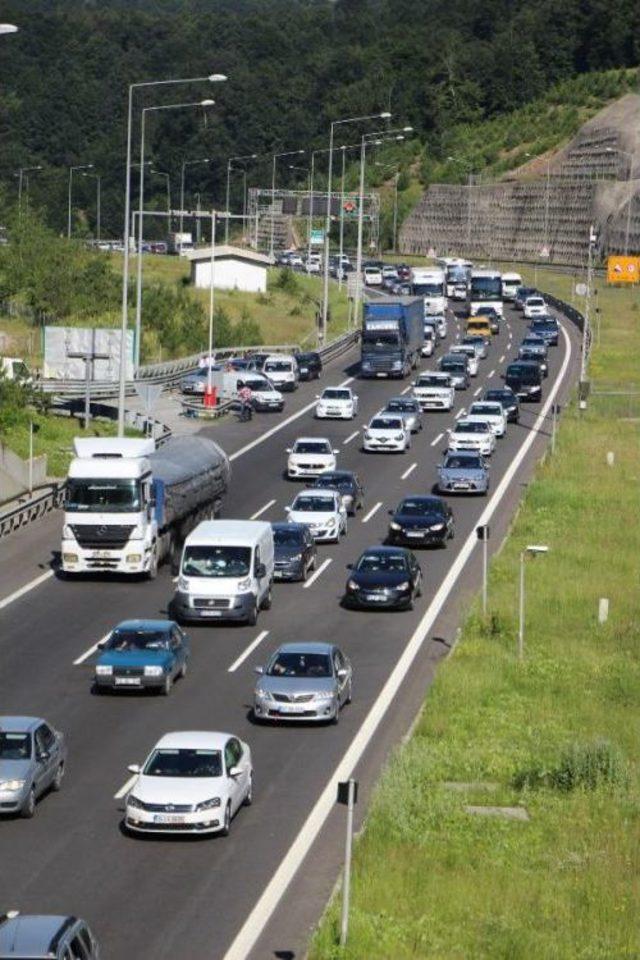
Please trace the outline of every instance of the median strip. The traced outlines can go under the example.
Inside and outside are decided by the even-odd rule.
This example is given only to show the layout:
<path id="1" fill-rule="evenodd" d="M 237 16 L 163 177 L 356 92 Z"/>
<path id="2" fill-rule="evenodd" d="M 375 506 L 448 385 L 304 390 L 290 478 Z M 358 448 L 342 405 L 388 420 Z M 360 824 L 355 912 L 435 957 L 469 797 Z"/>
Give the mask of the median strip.
<path id="1" fill-rule="evenodd" d="M 347 445 L 348 444 L 359 435 L 360 430 L 356 430 L 348 437 L 343 441 L 343 445 Z"/>
<path id="2" fill-rule="evenodd" d="M 441 431 L 434 439 L 429 446 L 434 447 L 442 440 L 443 434 Z"/>

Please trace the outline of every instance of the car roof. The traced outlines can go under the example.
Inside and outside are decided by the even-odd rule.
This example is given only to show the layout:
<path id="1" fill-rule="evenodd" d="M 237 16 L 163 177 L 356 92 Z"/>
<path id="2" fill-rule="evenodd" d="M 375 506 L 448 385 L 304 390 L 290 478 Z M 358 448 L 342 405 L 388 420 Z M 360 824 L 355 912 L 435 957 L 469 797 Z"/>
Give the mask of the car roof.
<path id="1" fill-rule="evenodd" d="M 289 531 L 301 533 L 308 528 L 306 524 L 291 522 L 281 521 L 279 522 L 272 522 L 271 525 L 273 531 Z"/>
<path id="2" fill-rule="evenodd" d="M 52 949 L 52 943 L 63 927 L 70 927 L 76 922 L 76 918 L 59 915 L 20 915 L 10 918 L 0 923 L 0 952 L 3 957 L 27 957 L 32 958 L 37 956 L 46 957 L 53 956 Z"/>
<path id="3" fill-rule="evenodd" d="M 398 396 L 392 397 L 387 400 L 387 406 L 393 402 L 410 403 L 417 406 L 417 401 L 413 397 L 405 395 L 406 396 Z"/>
<path id="4" fill-rule="evenodd" d="M 322 497 L 329 499 L 330 497 L 338 495 L 338 491 L 333 488 L 317 487 L 307 487 L 297 493 L 294 499 L 294 503 L 299 496 L 310 495 Z"/>
<path id="5" fill-rule="evenodd" d="M 334 470 L 330 471 L 325 471 L 315 479 L 325 479 L 330 478 L 343 479 L 341 478 L 355 479 L 355 472 L 348 470 Z"/>
<path id="6" fill-rule="evenodd" d="M 372 554 L 380 554 L 390 556 L 395 556 L 400 555 L 407 558 L 410 554 L 410 551 L 403 547 L 395 546 L 380 545 L 378 546 L 372 546 L 366 549 L 362 552 L 361 556 Z"/>
<path id="7" fill-rule="evenodd" d="M 160 631 L 169 633 L 171 629 L 175 625 L 174 621 L 169 620 L 151 619 L 131 619 L 120 622 L 113 630 L 147 631 Z"/>
<path id="8" fill-rule="evenodd" d="M 0 731 L 5 732 L 26 732 L 31 730 L 40 724 L 44 722 L 41 718 L 23 715 L 16 715 L 14 716 L 9 715 L 5 716 L 0 716 Z"/>
<path id="9" fill-rule="evenodd" d="M 476 451 L 466 450 L 468 451 L 447 451 L 445 454 L 445 458 L 451 457 L 462 458 L 476 459 L 481 458 L 481 454 Z"/>
<path id="10" fill-rule="evenodd" d="M 420 503 L 436 503 L 444 505 L 445 502 L 443 498 L 433 495 L 407 495 L 401 499 L 400 504 L 401 504 L 408 500 Z"/>
<path id="11" fill-rule="evenodd" d="M 329 439 L 325 437 L 314 437 L 302 436 L 297 438 L 293 443 L 296 444 L 302 442 L 317 442 L 330 443 Z"/>
<path id="12" fill-rule="evenodd" d="M 154 746 L 154 749 L 178 749 L 182 748 L 197 749 L 223 749 L 228 739 L 233 735 L 229 733 L 214 731 L 191 730 L 187 731 L 170 732 L 161 737 Z"/>
<path id="13" fill-rule="evenodd" d="M 330 654 L 334 648 L 333 644 L 325 642 L 312 642 L 290 642 L 280 645 L 277 649 L 276 653 L 307 653 Z"/>
<path id="14" fill-rule="evenodd" d="M 501 406 L 499 402 L 487 399 L 480 399 L 473 402 L 470 407 L 469 412 L 470 414 L 475 406 L 492 406 L 501 410 Z"/>

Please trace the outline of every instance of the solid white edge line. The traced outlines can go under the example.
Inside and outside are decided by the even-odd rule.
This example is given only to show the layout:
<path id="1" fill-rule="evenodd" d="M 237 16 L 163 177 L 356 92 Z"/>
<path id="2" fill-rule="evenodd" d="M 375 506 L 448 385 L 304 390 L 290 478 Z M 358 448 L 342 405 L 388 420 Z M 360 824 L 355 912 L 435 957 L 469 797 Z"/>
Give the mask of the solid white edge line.
<path id="1" fill-rule="evenodd" d="M 276 499 L 272 499 L 250 517 L 250 520 L 256 520 L 271 507 L 277 502 Z"/>
<path id="2" fill-rule="evenodd" d="M 73 665 L 80 665 L 94 653 L 98 648 L 100 643 L 107 640 L 111 634 L 110 630 L 108 633 L 92 646 L 82 654 L 75 660 L 73 661 Z"/>
<path id="3" fill-rule="evenodd" d="M 356 430 L 348 437 L 343 441 L 343 446 L 348 444 L 349 443 L 359 435 L 360 431 Z"/>
<path id="4" fill-rule="evenodd" d="M 131 788 L 136 780 L 138 775 L 134 773 L 125 783 L 114 795 L 114 799 L 122 799 L 125 795 Z"/>
<path id="5" fill-rule="evenodd" d="M 8 606 L 16 600 L 23 596 L 50 578 L 54 576 L 54 570 L 48 570 L 0 601 L 0 610 Z"/>
<path id="6" fill-rule="evenodd" d="M 414 462 L 411 466 L 407 468 L 403 474 L 401 475 L 401 479 L 403 480 L 407 479 L 410 474 L 415 470 L 417 466 L 417 462 Z"/>
<path id="7" fill-rule="evenodd" d="M 258 635 L 238 657 L 231 665 L 228 669 L 230 673 L 235 671 L 253 651 L 266 637 L 269 633 L 269 630 L 264 630 Z"/>
<path id="8" fill-rule="evenodd" d="M 362 519 L 362 523 L 367 523 L 374 515 L 378 511 L 382 505 L 382 501 L 378 501 Z"/>
<path id="9" fill-rule="evenodd" d="M 442 438 L 444 434 L 441 431 L 434 439 L 431 443 L 430 445 L 431 447 L 435 447 L 439 442 Z"/>
<path id="10" fill-rule="evenodd" d="M 221 960 L 245 960 L 267 924 L 335 805 L 336 783 L 349 779 L 363 755 L 422 647 L 427 636 L 477 543 L 475 527 L 464 544 L 430 605 L 415 630 L 396 665 L 347 750 L 338 764 L 295 839 L 253 909 Z M 526 454 L 536 438 L 562 382 L 571 358 L 571 342 L 563 326 L 567 352 L 555 383 L 538 417 L 507 470 L 475 526 L 486 524 L 494 514 Z"/>
<path id="11" fill-rule="evenodd" d="M 304 583 L 303 588 L 306 589 L 310 588 L 327 567 L 331 564 L 332 558 L 329 557 L 325 559 L 321 565 L 317 568 L 309 579 Z"/>

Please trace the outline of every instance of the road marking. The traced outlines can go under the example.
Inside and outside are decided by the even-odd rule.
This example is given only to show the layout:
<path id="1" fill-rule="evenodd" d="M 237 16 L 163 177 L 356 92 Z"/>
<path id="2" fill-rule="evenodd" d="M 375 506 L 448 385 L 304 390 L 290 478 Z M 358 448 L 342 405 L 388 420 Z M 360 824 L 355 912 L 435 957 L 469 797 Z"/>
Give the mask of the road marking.
<path id="1" fill-rule="evenodd" d="M 130 790 L 137 779 L 138 775 L 134 773 L 125 783 L 114 795 L 114 799 L 122 799 L 126 794 Z"/>
<path id="2" fill-rule="evenodd" d="M 417 465 L 416 461 L 402 474 L 401 479 L 403 480 L 407 479 L 410 474 L 415 470 L 417 466 Z"/>
<path id="3" fill-rule="evenodd" d="M 455 418 L 457 420 L 463 416 L 466 412 L 466 409 L 463 407 L 456 413 Z"/>
<path id="4" fill-rule="evenodd" d="M 359 435 L 360 431 L 356 430 L 347 438 L 343 441 L 343 445 L 347 445 L 349 443 Z"/>
<path id="5" fill-rule="evenodd" d="M 258 518 L 277 502 L 276 499 L 272 499 L 250 517 L 250 520 L 255 520 Z"/>
<path id="6" fill-rule="evenodd" d="M 401 391 L 401 395 L 404 395 L 408 393 L 412 388 L 412 384 L 409 384 L 406 388 Z"/>
<path id="7" fill-rule="evenodd" d="M 264 640 L 270 631 L 266 630 L 260 633 L 237 658 L 228 669 L 228 672 L 234 672 L 263 640 Z"/>
<path id="8" fill-rule="evenodd" d="M 489 373 L 488 378 L 489 379 L 493 378 L 493 377 L 495 374 L 495 369 L 491 369 L 493 370 Z"/>
<path id="9" fill-rule="evenodd" d="M 305 584 L 304 582 L 303 588 L 307 589 L 313 585 L 313 584 L 327 567 L 329 566 L 332 561 L 332 558 L 326 558 L 323 562 L 314 572 L 313 574 Z"/>
<path id="10" fill-rule="evenodd" d="M 479 387 L 474 391 L 473 396 L 478 396 L 483 388 Z"/>
<path id="11" fill-rule="evenodd" d="M 222 960 L 246 960 L 296 874 L 330 814 L 335 808 L 336 784 L 349 778 L 368 747 L 418 655 L 441 610 L 451 593 L 470 556 L 476 548 L 477 539 L 475 528 L 464 543 L 432 601 L 408 642 L 403 652 L 352 741 L 334 770 L 314 806 L 260 897 L 224 956 Z M 519 467 L 538 434 L 563 379 L 571 358 L 571 343 L 563 327 L 567 350 L 559 375 L 543 409 L 503 477 L 477 523 L 481 525 L 488 523 L 493 516 Z"/>
<path id="12" fill-rule="evenodd" d="M 499 362 L 501 363 L 503 362 L 505 358 L 505 354 L 504 354 L 499 358 Z"/>
<path id="13" fill-rule="evenodd" d="M 48 570 L 11 594 L 7 597 L 0 601 L 0 610 L 1 610 L 29 592 L 50 578 L 54 576 L 54 570 Z"/>
<path id="14" fill-rule="evenodd" d="M 80 665 L 86 660 L 98 649 L 100 644 L 108 639 L 111 634 L 111 630 L 103 637 L 82 654 L 77 659 L 73 661 L 73 665 Z"/>
<path id="15" fill-rule="evenodd" d="M 434 439 L 431 443 L 430 445 L 431 447 L 435 447 L 443 437 L 443 433 L 441 431 Z"/>
<path id="16" fill-rule="evenodd" d="M 382 501 L 380 501 L 375 504 L 367 514 L 362 519 L 362 523 L 367 523 L 375 514 L 379 510 L 382 505 Z"/>

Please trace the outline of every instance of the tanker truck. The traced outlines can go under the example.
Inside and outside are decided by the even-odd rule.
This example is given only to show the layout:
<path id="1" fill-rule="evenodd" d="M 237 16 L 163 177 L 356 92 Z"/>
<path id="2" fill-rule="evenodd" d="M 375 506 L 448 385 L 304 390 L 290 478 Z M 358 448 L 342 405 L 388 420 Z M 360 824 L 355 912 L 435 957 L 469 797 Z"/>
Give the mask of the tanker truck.
<path id="1" fill-rule="evenodd" d="M 169 557 L 176 564 L 185 536 L 202 520 L 216 517 L 230 480 L 230 462 L 224 451 L 212 439 L 193 436 L 173 438 L 157 449 L 152 439 L 115 438 L 78 438 L 74 440 L 75 457 L 70 464 L 66 487 L 60 568 L 65 575 L 106 572 L 155 578 L 160 563 Z"/>

